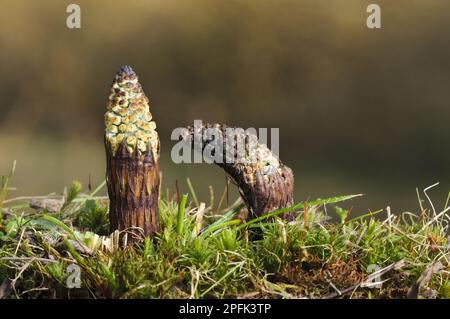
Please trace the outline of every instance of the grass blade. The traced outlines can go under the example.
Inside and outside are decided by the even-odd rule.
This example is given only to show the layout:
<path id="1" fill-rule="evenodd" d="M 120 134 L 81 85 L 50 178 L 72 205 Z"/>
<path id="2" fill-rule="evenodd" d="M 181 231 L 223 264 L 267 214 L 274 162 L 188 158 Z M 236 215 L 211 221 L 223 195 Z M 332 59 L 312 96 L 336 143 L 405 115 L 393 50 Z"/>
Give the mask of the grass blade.
<path id="1" fill-rule="evenodd" d="M 177 234 L 180 235 L 182 234 L 184 226 L 184 223 L 185 207 L 188 195 L 187 194 L 183 194 L 180 200 L 179 206 L 178 207 L 177 224 L 176 231 L 177 229 Z"/>
<path id="2" fill-rule="evenodd" d="M 306 205 L 309 207 L 314 206 L 330 204 L 345 201 L 357 197 L 362 196 L 362 194 L 357 194 L 355 195 L 350 195 L 333 197 L 325 199 L 319 199 L 303 203 L 298 203 L 292 206 L 285 208 L 279 209 L 259 217 L 253 219 L 237 227 L 241 229 L 257 223 L 264 220 L 281 214 L 286 212 L 298 210 L 302 208 Z"/>
<path id="3" fill-rule="evenodd" d="M 190 180 L 190 178 L 187 178 L 187 184 L 193 198 L 194 202 L 196 206 L 199 206 L 199 202 L 195 191 Z"/>
<path id="4" fill-rule="evenodd" d="M 209 229 L 210 228 L 218 229 L 221 227 L 217 227 L 229 221 L 238 213 L 240 209 L 241 209 L 246 205 L 243 203 L 241 203 L 233 207 L 227 212 L 219 219 L 202 230 L 201 233 L 207 232 Z"/>
<path id="5" fill-rule="evenodd" d="M 239 219 L 235 219 L 233 220 L 227 221 L 217 225 L 213 226 L 214 227 L 209 226 L 205 231 L 201 233 L 201 236 L 205 236 L 214 232 L 221 229 L 229 226 L 238 225 L 243 221 Z"/>
<path id="6" fill-rule="evenodd" d="M 77 237 L 74 231 L 60 220 L 48 215 L 43 215 L 41 218 L 61 228 L 74 238 L 72 239 L 77 239 Z"/>
<path id="7" fill-rule="evenodd" d="M 0 209 L 1 209 L 3 205 L 3 201 L 4 201 L 8 193 L 8 188 L 10 180 L 11 182 L 12 177 L 14 174 L 16 166 L 16 161 L 14 161 L 10 172 L 9 175 L 5 176 L 2 177 L 2 183 L 0 191 Z"/>

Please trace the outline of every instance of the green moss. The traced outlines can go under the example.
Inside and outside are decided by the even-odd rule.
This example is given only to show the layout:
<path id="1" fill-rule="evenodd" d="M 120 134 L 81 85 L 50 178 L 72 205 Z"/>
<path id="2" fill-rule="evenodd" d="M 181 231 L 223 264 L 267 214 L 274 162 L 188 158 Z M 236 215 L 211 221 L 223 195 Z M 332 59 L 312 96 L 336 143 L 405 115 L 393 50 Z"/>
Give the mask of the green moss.
<path id="1" fill-rule="evenodd" d="M 430 264 L 440 260 L 448 270 L 448 224 L 443 220 L 434 220 L 425 213 L 419 214 L 412 220 L 400 214 L 390 220 L 381 220 L 370 216 L 331 223 L 322 212 L 324 204 L 331 205 L 352 197 L 340 197 L 307 202 L 307 222 L 303 221 L 305 203 L 295 205 L 298 217 L 288 224 L 272 214 L 274 220 L 263 218 L 247 223 L 233 223 L 239 211 L 236 207 L 230 207 L 220 216 L 215 216 L 208 208 L 204 213 L 203 231 L 198 237 L 195 230 L 196 208 L 188 202 L 181 217 L 177 203 L 160 199 L 161 230 L 157 235 L 131 247 L 125 247 L 118 242 L 117 234 L 108 235 L 107 204 L 100 198 L 78 192 L 63 209 L 50 218 L 39 213 L 25 214 L 19 209 L 9 208 L 15 213 L 6 215 L 0 249 L 0 281 L 17 277 L 14 294 L 8 294 L 9 298 L 23 297 L 30 298 L 64 298 L 68 296 L 79 298 L 212 298 L 252 296 L 257 297 L 321 297 L 333 292 L 330 281 L 339 289 L 344 289 L 369 276 L 368 265 L 375 265 L 382 268 L 402 259 L 407 262 L 403 268 L 386 273 L 382 278 L 388 280 L 381 289 L 359 288 L 351 296 L 355 298 L 405 297 L 407 290 Z M 434 275 L 427 288 L 437 292 L 438 298 L 449 298 L 450 277 L 446 271 Z M 67 267 L 74 263 L 81 267 L 81 289 L 66 288 Z M 178 222 L 184 222 L 182 230 L 177 233 Z M 46 289 L 32 290 L 37 284 Z"/>

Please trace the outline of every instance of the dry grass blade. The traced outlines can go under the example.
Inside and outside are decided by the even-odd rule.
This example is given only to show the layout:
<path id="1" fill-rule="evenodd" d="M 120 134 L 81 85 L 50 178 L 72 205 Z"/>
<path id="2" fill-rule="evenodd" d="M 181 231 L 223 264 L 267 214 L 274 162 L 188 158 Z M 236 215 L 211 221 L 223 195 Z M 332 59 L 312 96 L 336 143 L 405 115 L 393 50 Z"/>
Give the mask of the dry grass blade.
<path id="1" fill-rule="evenodd" d="M 349 287 L 339 291 L 339 290 L 334 293 L 325 296 L 321 299 L 334 299 L 340 297 L 349 293 L 359 288 L 366 287 L 370 287 L 378 284 L 381 282 L 375 282 L 373 281 L 392 270 L 397 270 L 405 266 L 405 260 L 401 260 L 395 263 L 394 263 L 369 275 L 366 279 L 362 281 L 358 284 Z M 335 286 L 334 288 L 336 291 L 337 289 Z"/>
<path id="2" fill-rule="evenodd" d="M 199 207 L 195 215 L 195 225 L 194 230 L 196 235 L 198 235 L 200 232 L 202 228 L 203 222 L 203 218 L 205 211 L 205 203 L 201 202 Z"/>
<path id="3" fill-rule="evenodd" d="M 0 286 L 0 299 L 4 299 L 5 298 L 9 295 L 13 288 L 12 285 L 11 280 L 8 278 L 6 278 Z"/>
<path id="4" fill-rule="evenodd" d="M 417 281 L 414 285 L 410 287 L 407 294 L 407 298 L 412 299 L 417 299 L 419 295 L 420 291 L 420 289 L 428 284 L 431 279 L 433 275 L 438 273 L 444 269 L 444 267 L 442 263 L 438 261 L 438 262 L 434 263 L 425 269 Z"/>

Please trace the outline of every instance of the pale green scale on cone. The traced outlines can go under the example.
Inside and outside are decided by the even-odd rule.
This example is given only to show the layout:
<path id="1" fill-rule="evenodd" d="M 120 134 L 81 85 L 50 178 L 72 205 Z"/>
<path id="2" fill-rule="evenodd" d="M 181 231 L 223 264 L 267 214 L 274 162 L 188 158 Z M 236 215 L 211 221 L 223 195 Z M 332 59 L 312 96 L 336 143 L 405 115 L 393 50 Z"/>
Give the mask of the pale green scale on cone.
<path id="1" fill-rule="evenodd" d="M 109 144 L 114 155 L 124 139 L 129 152 L 133 153 L 137 147 L 140 154 L 144 153 L 151 148 L 154 158 L 157 158 L 157 153 L 159 145 L 158 135 L 156 131 L 156 123 L 152 120 L 152 116 L 149 107 L 149 101 L 142 88 L 134 71 L 128 66 L 123 66 L 117 73 L 111 87 L 111 91 L 107 106 L 107 111 L 104 118 L 105 122 L 105 129 L 106 139 Z"/>

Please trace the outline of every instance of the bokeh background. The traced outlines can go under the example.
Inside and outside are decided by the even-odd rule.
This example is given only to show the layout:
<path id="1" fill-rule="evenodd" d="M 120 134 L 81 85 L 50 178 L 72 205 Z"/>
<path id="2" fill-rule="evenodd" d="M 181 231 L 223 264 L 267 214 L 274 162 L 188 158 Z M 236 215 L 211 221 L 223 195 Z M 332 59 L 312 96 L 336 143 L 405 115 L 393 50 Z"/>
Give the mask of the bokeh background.
<path id="1" fill-rule="evenodd" d="M 103 117 L 110 84 L 117 69 L 126 63 L 135 69 L 152 104 L 152 112 L 158 124 L 163 149 L 162 160 L 165 187 L 172 187 L 178 178 L 183 192 L 187 190 L 185 180 L 189 175 L 202 200 L 208 200 L 208 186 L 212 185 L 218 194 L 223 191 L 225 176 L 219 169 L 203 164 L 173 164 L 170 159 L 170 131 L 199 119 L 245 127 L 280 127 L 282 161 L 294 169 L 296 177 L 296 200 L 362 192 L 365 197 L 352 203 L 360 212 L 390 206 L 397 211 L 419 209 L 416 192 L 436 182 L 442 183 L 429 193 L 439 209 L 443 205 L 450 188 L 450 2 L 446 0 L 379 0 L 375 1 L 353 0 L 226 0 L 76 1 L 82 8 L 82 29 L 72 31 L 66 27 L 68 1 L 2 0 L 0 26 L 0 173 L 7 173 L 13 161 L 18 160 L 13 186 L 18 188 L 10 195 L 41 195 L 60 191 L 75 178 L 86 184 L 90 174 L 94 185 L 104 180 Z M 382 30 L 369 30 L 366 26 L 366 6 L 374 1 L 382 7 Z"/>

